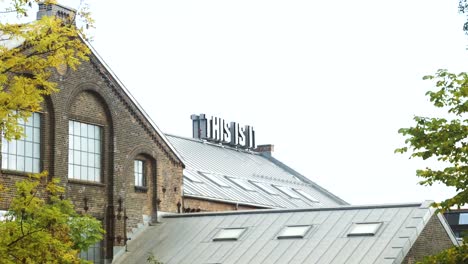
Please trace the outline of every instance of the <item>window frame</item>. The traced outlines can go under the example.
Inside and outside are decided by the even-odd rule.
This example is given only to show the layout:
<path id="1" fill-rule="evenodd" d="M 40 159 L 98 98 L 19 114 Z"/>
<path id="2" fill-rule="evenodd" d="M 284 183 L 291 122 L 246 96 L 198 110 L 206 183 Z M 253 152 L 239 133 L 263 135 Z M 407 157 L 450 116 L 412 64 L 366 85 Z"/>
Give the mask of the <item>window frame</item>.
<path id="1" fill-rule="evenodd" d="M 1 153 L 2 155 L 2 160 L 0 166 L 1 170 L 13 174 L 26 175 L 32 173 L 39 173 L 43 170 L 42 165 L 43 151 L 43 115 L 39 112 L 33 112 L 26 122 L 23 120 L 18 120 L 18 125 L 23 127 L 24 136 L 19 139 L 6 140 L 3 136 L 1 137 L 2 143 Z M 20 170 L 18 165 L 21 158 L 23 167 Z M 14 166 L 9 166 L 13 159 L 10 160 L 10 157 L 14 157 Z M 14 146 L 14 153 L 9 148 Z M 20 148 L 22 148 L 22 154 L 18 153 Z M 31 164 L 28 167 L 28 158 Z M 28 145 L 30 149 L 28 152 Z M 37 132 L 38 136 L 35 136 Z M 22 147 L 18 146 L 22 145 Z"/>
<path id="2" fill-rule="evenodd" d="M 136 189 L 142 190 L 146 190 L 147 188 L 147 176 L 146 178 L 147 171 L 146 166 L 147 161 L 140 159 L 137 158 L 135 159 L 134 160 L 133 172 L 134 176 L 134 185 Z M 141 173 L 137 172 L 136 167 L 137 162 L 140 162 L 141 164 Z M 141 174 L 141 183 L 143 184 L 139 185 L 137 183 L 137 174 Z"/>
<path id="3" fill-rule="evenodd" d="M 104 180 L 103 174 L 104 170 L 103 162 L 104 156 L 104 126 L 99 124 L 70 118 L 68 122 L 68 173 L 67 177 L 69 181 L 75 181 L 84 182 L 92 184 L 103 184 Z M 87 161 L 83 166 L 82 153 L 86 153 L 86 157 Z M 90 179 L 89 172 L 92 169 L 94 180 Z M 78 123 L 80 132 L 76 131 L 75 123 Z M 94 137 L 90 137 L 89 134 L 90 130 L 93 130 Z M 94 166 L 89 165 L 89 160 L 94 160 Z M 81 173 L 86 169 L 86 177 Z M 75 155 L 77 152 L 80 156 L 79 160 Z M 82 136 L 82 132 L 86 131 L 86 136 Z M 82 124 L 87 127 L 83 131 Z M 86 148 L 82 147 L 84 141 L 86 145 Z M 91 145 L 94 152 L 89 150 Z M 76 166 L 80 169 L 75 172 Z M 91 155 L 93 155 L 94 159 L 90 159 Z M 78 159 L 80 162 L 74 162 Z M 79 145 L 78 149 L 75 145 Z M 93 144 L 89 142 L 94 141 Z M 77 175 L 74 174 L 79 171 Z M 92 129 L 90 129 L 91 125 Z"/>

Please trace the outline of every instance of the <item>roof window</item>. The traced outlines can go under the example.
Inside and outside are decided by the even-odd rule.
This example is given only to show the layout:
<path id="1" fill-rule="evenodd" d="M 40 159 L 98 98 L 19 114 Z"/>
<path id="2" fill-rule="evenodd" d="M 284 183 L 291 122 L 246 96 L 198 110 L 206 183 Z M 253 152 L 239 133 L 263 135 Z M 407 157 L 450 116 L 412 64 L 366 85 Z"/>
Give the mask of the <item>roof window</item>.
<path id="1" fill-rule="evenodd" d="M 310 229 L 311 227 L 311 225 L 298 225 L 294 226 L 285 226 L 278 235 L 277 238 L 279 239 L 298 238 L 303 238 Z"/>
<path id="2" fill-rule="evenodd" d="M 285 194 L 291 198 L 300 199 L 301 197 L 295 192 L 290 188 L 289 187 L 274 185 L 275 187 Z"/>
<path id="3" fill-rule="evenodd" d="M 205 177 L 217 185 L 221 187 L 230 187 L 229 185 L 220 179 L 216 175 L 209 173 L 201 172 Z M 219 176 L 222 177 L 224 176 Z"/>
<path id="4" fill-rule="evenodd" d="M 311 195 L 300 189 L 294 189 L 295 191 L 309 200 L 316 203 L 318 203 L 320 202 Z"/>
<path id="5" fill-rule="evenodd" d="M 348 236 L 374 236 L 381 226 L 383 224 L 380 222 L 374 222 L 370 223 L 354 223 L 351 228 L 350 233 L 349 231 Z"/>
<path id="6" fill-rule="evenodd" d="M 237 178 L 232 178 L 228 177 L 228 179 L 235 183 L 235 184 L 239 186 L 243 189 L 249 191 L 256 191 L 249 183 L 241 179 Z"/>
<path id="7" fill-rule="evenodd" d="M 203 183 L 203 181 L 198 177 L 196 173 L 191 171 L 185 170 L 183 172 L 183 176 L 190 180 L 190 181 L 199 183 Z"/>
<path id="8" fill-rule="evenodd" d="M 221 229 L 213 239 L 213 241 L 227 241 L 238 240 L 241 235 L 245 232 L 246 228 L 223 228 L 225 229 Z"/>
<path id="9" fill-rule="evenodd" d="M 251 183 L 267 193 L 273 195 L 278 195 L 278 192 L 274 190 L 270 184 L 259 182 L 251 181 Z"/>

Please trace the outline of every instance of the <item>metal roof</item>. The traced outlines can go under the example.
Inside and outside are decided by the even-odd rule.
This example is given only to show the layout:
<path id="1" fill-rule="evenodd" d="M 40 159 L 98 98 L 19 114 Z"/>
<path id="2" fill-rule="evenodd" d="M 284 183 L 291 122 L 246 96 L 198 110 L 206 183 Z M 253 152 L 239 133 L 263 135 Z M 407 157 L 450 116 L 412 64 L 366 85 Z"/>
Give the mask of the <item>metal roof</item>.
<path id="1" fill-rule="evenodd" d="M 443 227 L 455 245 L 456 241 L 444 219 L 430 207 L 431 201 L 421 203 L 384 205 L 374 206 L 344 206 L 329 208 L 311 208 L 276 210 L 260 210 L 176 215 L 164 217 L 161 223 L 148 229 L 129 244 L 129 251 L 116 263 L 143 263 L 150 252 L 160 261 L 166 264 L 181 263 L 221 263 L 225 264 L 238 263 L 345 263 L 401 263 L 431 218 L 441 222 Z M 312 226 L 303 238 L 280 239 L 276 238 L 286 226 L 305 226 Z M 374 235 L 348 236 L 351 228 L 358 223 L 381 223 Z M 224 241 L 214 241 L 221 229 L 245 228 L 238 240 Z"/>
<path id="2" fill-rule="evenodd" d="M 165 135 L 183 158 L 186 166 L 184 170 L 184 196 L 202 199 L 267 208 L 290 208 L 313 207 L 325 207 L 348 204 L 272 157 L 267 157 L 255 152 L 237 149 L 196 139 L 187 138 L 171 135 Z"/>

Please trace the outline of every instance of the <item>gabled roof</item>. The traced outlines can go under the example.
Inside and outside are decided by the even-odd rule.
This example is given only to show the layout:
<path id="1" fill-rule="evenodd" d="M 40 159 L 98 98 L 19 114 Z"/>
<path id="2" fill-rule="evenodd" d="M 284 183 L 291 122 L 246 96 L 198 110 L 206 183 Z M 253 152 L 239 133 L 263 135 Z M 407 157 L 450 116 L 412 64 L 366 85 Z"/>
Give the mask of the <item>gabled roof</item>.
<path id="1" fill-rule="evenodd" d="M 145 124 L 149 125 L 149 129 L 155 132 L 161 138 L 165 145 L 169 150 L 168 152 L 164 147 L 160 146 L 168 155 L 170 151 L 174 155 L 177 160 L 172 160 L 179 163 L 184 167 L 184 161 L 182 157 L 178 152 L 172 145 L 165 135 L 151 118 L 141 106 L 126 87 L 115 74 L 106 63 L 90 43 L 83 39 L 83 40 L 87 45 L 96 59 L 108 74 L 105 74 L 105 77 L 108 78 L 117 84 L 117 86 L 121 88 L 121 90 L 125 96 L 124 100 L 128 101 L 130 107 L 135 113 L 136 117 L 142 120 Z M 174 159 L 171 156 L 170 159 Z"/>
<path id="2" fill-rule="evenodd" d="M 164 134 L 149 116 L 130 92 L 111 69 L 90 43 L 80 36 L 81 40 L 87 45 L 91 52 L 90 59 L 91 63 L 97 63 L 102 67 L 97 67 L 98 70 L 106 72 L 101 72 L 104 78 L 108 79 L 113 84 L 120 88 L 119 90 L 123 95 L 123 99 L 134 113 L 135 117 L 143 121 L 149 130 L 154 131 L 157 136 L 161 139 L 165 146 L 158 145 L 169 155 L 171 160 L 175 163 L 179 163 L 184 166 L 183 158 L 171 144 Z M 22 45 L 25 39 L 17 38 L 12 39 L 3 39 L 0 44 L 8 49 L 16 48 Z M 60 5 L 59 6 L 69 9 L 71 8 Z M 171 157 L 170 153 L 172 153 L 174 157 Z"/>
<path id="3" fill-rule="evenodd" d="M 166 136 L 184 159 L 186 167 L 184 171 L 184 196 L 202 199 L 267 208 L 289 208 L 334 206 L 348 204 L 342 200 L 319 186 L 272 157 L 263 156 L 255 152 L 237 149 L 196 139 L 187 138 L 171 135 Z"/>
<path id="4" fill-rule="evenodd" d="M 182 263 L 345 263 L 401 263 L 427 225 L 433 223 L 447 235 L 452 243 L 457 243 L 444 219 L 436 214 L 429 201 L 422 203 L 357 206 L 345 206 L 325 208 L 292 209 L 284 210 L 258 210 L 212 213 L 183 214 L 166 216 L 157 226 L 151 227 L 129 244 L 129 252 L 124 255 L 120 263 L 143 263 L 150 252 L 165 264 Z M 310 226 L 309 230 L 301 237 L 282 239 L 277 238 L 286 226 Z M 369 223 L 378 228 L 364 235 L 349 235 L 354 226 Z M 232 235 L 233 228 L 245 228 L 238 239 L 220 241 L 220 231 L 225 230 Z M 374 235 L 369 234 L 375 231 Z"/>

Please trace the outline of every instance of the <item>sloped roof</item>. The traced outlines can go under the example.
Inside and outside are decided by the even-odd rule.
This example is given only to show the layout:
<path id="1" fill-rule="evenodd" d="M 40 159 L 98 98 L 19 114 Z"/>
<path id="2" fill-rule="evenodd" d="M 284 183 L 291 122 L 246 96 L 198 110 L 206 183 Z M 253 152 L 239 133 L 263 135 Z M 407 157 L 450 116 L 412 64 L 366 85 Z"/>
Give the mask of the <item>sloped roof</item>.
<path id="1" fill-rule="evenodd" d="M 185 162 L 184 177 L 184 196 L 188 197 L 249 205 L 266 208 L 287 208 L 320 207 L 343 205 L 347 203 L 291 169 L 275 159 L 261 155 L 255 152 L 238 149 L 212 143 L 197 139 L 186 138 L 172 135 L 166 135 L 169 140 L 182 156 Z"/>
<path id="2" fill-rule="evenodd" d="M 121 263 L 141 263 L 150 252 L 165 264 L 182 263 L 344 263 L 401 263 L 431 218 L 436 217 L 435 221 L 441 221 L 439 228 L 444 228 L 454 244 L 457 243 L 443 217 L 435 214 L 435 210 L 430 207 L 431 201 L 422 203 L 358 206 L 342 206 L 338 207 L 278 210 L 259 210 L 213 213 L 188 214 L 165 216 L 157 226 L 151 227 L 143 234 L 129 244 L 129 252 L 123 258 Z M 311 225 L 310 229 L 303 238 L 285 239 L 277 239 L 284 226 Z M 359 236 L 347 236 L 355 223 L 381 223 L 375 235 Z M 213 241 L 221 230 L 227 228 L 246 228 L 238 240 L 228 241 Z"/>
<path id="3" fill-rule="evenodd" d="M 105 77 L 111 79 L 118 86 L 125 96 L 125 98 L 136 112 L 139 113 L 135 116 L 144 120 L 149 126 L 162 140 L 169 150 L 175 157 L 182 166 L 184 166 L 184 161 L 180 154 L 177 151 L 171 144 L 164 134 L 155 123 L 122 82 L 107 64 L 92 45 L 81 36 L 80 35 L 81 40 L 86 44 L 92 53 L 90 57 L 93 63 L 92 59 L 95 58 L 98 63 L 106 72 Z M 4 36 L 4 39 L 0 39 L 0 44 L 8 49 L 16 48 L 20 46 L 24 43 L 24 39 L 18 38 L 8 38 L 8 36 Z M 67 7 L 62 5 L 58 5 L 68 9 L 71 9 Z"/>

